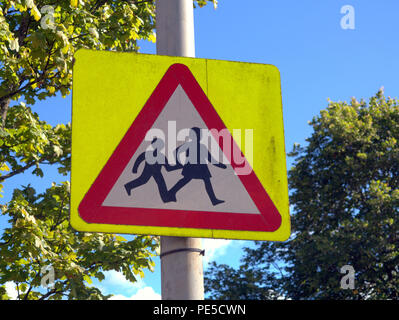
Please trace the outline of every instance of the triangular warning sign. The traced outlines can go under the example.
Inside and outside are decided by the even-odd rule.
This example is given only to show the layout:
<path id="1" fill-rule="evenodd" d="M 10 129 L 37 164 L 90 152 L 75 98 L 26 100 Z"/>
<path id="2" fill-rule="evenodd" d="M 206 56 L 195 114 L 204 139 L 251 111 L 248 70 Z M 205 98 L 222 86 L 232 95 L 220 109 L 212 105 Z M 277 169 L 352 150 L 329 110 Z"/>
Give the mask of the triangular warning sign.
<path id="1" fill-rule="evenodd" d="M 108 224 L 187 228 L 233 230 L 240 231 L 265 231 L 272 232 L 278 229 L 281 223 L 280 214 L 214 108 L 188 68 L 182 64 L 173 64 L 167 71 L 79 205 L 79 214 L 86 222 Z M 238 151 L 241 161 L 236 161 L 234 156 Z"/>

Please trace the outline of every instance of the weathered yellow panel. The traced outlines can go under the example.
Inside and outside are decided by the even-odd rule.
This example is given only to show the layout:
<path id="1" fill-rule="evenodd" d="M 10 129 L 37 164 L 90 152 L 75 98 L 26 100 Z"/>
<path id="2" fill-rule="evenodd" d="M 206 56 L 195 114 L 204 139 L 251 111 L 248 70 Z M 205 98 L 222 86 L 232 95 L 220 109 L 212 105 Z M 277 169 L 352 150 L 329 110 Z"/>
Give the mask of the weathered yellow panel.
<path id="1" fill-rule="evenodd" d="M 190 58 L 84 50 L 79 50 L 75 55 L 75 63 L 73 73 L 72 129 L 71 209 L 71 226 L 79 231 L 178 236 L 284 241 L 290 236 L 290 224 L 281 95 L 279 71 L 276 67 L 269 65 Z M 281 226 L 275 232 L 263 232 L 184 228 L 175 228 L 87 223 L 79 216 L 78 207 L 83 198 L 169 67 L 177 62 L 188 67 L 231 133 L 233 129 L 253 129 L 253 157 L 250 163 L 259 179 L 277 208 L 282 218 Z M 245 155 L 245 145 L 241 146 Z"/>

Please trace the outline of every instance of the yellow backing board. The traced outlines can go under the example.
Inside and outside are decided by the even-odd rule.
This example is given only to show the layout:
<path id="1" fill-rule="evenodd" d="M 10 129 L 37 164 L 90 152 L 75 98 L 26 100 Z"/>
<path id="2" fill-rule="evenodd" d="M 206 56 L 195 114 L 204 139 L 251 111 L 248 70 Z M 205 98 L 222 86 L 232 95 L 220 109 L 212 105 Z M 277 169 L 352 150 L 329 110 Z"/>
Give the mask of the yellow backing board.
<path id="1" fill-rule="evenodd" d="M 279 241 L 288 239 L 290 232 L 290 224 L 286 167 L 280 76 L 278 69 L 271 65 L 192 58 L 85 50 L 79 50 L 75 55 L 73 74 L 72 125 L 71 211 L 70 223 L 77 231 L 196 237 Z M 187 66 L 230 132 L 234 129 L 253 129 L 253 157 L 247 157 L 256 175 L 277 208 L 282 220 L 280 227 L 275 231 L 271 232 L 144 226 L 113 224 L 88 223 L 79 216 L 78 208 L 80 203 L 96 178 L 170 66 L 177 63 Z M 242 151 L 246 155 L 245 143 L 241 143 Z"/>

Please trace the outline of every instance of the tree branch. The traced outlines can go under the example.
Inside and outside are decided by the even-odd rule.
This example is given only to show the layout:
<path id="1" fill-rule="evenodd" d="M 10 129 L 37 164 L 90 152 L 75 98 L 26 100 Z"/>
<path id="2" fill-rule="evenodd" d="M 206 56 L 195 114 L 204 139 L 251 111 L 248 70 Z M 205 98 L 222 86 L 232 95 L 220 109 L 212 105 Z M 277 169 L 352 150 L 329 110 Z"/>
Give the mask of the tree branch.
<path id="1" fill-rule="evenodd" d="M 9 108 L 10 100 L 11 99 L 7 98 L 5 99 L 1 99 L 0 102 L 0 120 L 1 120 L 0 124 L 0 128 L 3 129 L 5 127 L 5 123 L 8 109 Z"/>
<path id="2" fill-rule="evenodd" d="M 20 168 L 15 170 L 12 172 L 8 174 L 4 175 L 0 177 L 0 183 L 11 177 L 15 176 L 15 175 L 23 172 L 30 168 L 34 165 L 41 163 L 41 161 L 33 161 L 35 162 L 31 162 Z"/>
<path id="3" fill-rule="evenodd" d="M 7 241 L 0 243 L 0 246 L 6 245 L 11 242 L 12 238 L 13 238 L 13 234 L 11 234 L 9 239 Z"/>
<path id="4" fill-rule="evenodd" d="M 49 291 L 37 300 L 44 300 L 50 296 L 54 294 L 63 292 L 62 290 L 58 291 L 56 290 L 58 289 L 53 288 L 55 289 L 53 289 Z"/>
<path id="5" fill-rule="evenodd" d="M 30 22 L 31 24 L 31 16 L 29 12 L 26 12 L 22 18 L 19 29 L 18 28 L 17 34 L 19 45 L 20 46 L 22 46 L 25 39 L 28 33 Z"/>
<path id="6" fill-rule="evenodd" d="M 106 4 L 107 0 L 100 0 L 96 1 L 92 8 L 88 11 L 92 14 L 96 11 L 102 6 L 105 4 Z"/>
<path id="7" fill-rule="evenodd" d="M 24 298 L 21 300 L 28 300 L 29 293 L 31 292 L 32 288 L 33 288 L 32 283 L 37 277 L 38 276 L 38 272 L 35 277 L 30 284 L 29 288 L 25 295 L 24 294 Z"/>
<path id="8" fill-rule="evenodd" d="M 44 300 L 50 296 L 54 294 L 61 293 L 65 292 L 64 291 L 63 289 L 58 290 L 55 288 L 49 291 L 38 299 L 39 300 Z M 66 284 L 68 280 L 64 280 L 66 281 L 59 282 L 62 283 L 64 285 Z"/>
<path id="9" fill-rule="evenodd" d="M 19 283 L 20 282 L 16 282 L 17 294 L 18 300 L 22 300 L 20 298 Z"/>

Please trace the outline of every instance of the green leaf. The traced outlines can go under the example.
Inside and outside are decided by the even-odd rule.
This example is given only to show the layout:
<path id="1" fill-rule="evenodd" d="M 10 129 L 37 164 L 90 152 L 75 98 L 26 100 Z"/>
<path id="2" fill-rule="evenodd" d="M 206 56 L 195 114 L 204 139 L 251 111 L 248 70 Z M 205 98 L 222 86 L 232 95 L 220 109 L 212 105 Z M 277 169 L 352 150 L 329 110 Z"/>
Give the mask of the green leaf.
<path id="1" fill-rule="evenodd" d="M 88 284 L 92 284 L 92 280 L 90 276 L 86 275 L 84 275 L 84 279 Z"/>

